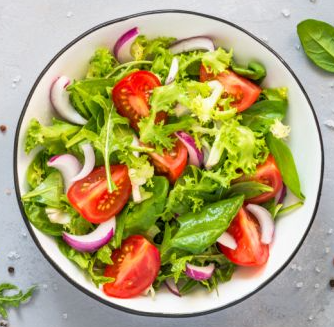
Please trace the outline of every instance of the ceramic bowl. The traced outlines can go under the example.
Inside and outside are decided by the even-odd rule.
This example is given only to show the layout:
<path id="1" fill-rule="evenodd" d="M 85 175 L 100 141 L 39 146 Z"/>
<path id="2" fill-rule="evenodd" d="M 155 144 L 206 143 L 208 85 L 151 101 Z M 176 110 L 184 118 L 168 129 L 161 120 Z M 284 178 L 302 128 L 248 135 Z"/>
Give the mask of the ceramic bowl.
<path id="1" fill-rule="evenodd" d="M 107 22 L 93 28 L 81 35 L 66 46 L 57 54 L 40 74 L 31 91 L 25 104 L 18 124 L 15 142 L 14 169 L 16 191 L 22 215 L 36 244 L 45 257 L 59 273 L 80 290 L 97 300 L 112 307 L 132 313 L 155 316 L 194 316 L 223 309 L 246 299 L 272 281 L 289 263 L 303 242 L 315 217 L 319 199 L 323 175 L 323 153 L 321 136 L 314 110 L 306 93 L 293 71 L 276 52 L 247 31 L 230 22 L 217 18 L 197 13 L 174 10 L 141 13 Z M 305 204 L 299 209 L 278 220 L 274 240 L 270 247 L 270 257 L 268 263 L 260 269 L 238 268 L 231 281 L 219 286 L 219 297 L 216 292 L 208 293 L 201 289 L 187 296 L 177 297 L 166 290 L 159 291 L 153 301 L 150 297 L 141 296 L 131 299 L 119 299 L 108 297 L 99 289 L 94 286 L 76 266 L 60 253 L 55 241 L 34 228 L 28 221 L 19 199 L 27 190 L 25 173 L 33 155 L 27 156 L 24 151 L 23 142 L 28 122 L 34 117 L 46 124 L 50 122 L 51 118 L 54 114 L 49 99 L 49 88 L 55 77 L 64 74 L 75 80 L 84 76 L 89 59 L 98 46 L 107 46 L 112 49 L 118 37 L 134 26 L 139 27 L 141 32 L 151 38 L 159 36 L 172 36 L 179 39 L 199 35 L 211 36 L 216 44 L 228 49 L 233 48 L 237 62 L 245 64 L 254 58 L 266 66 L 268 74 L 263 84 L 267 87 L 287 86 L 289 90 L 289 107 L 286 122 L 292 128 L 289 145 L 293 153 L 300 176 L 303 193 L 306 197 Z M 287 201 L 292 202 L 292 196 L 289 195 Z"/>

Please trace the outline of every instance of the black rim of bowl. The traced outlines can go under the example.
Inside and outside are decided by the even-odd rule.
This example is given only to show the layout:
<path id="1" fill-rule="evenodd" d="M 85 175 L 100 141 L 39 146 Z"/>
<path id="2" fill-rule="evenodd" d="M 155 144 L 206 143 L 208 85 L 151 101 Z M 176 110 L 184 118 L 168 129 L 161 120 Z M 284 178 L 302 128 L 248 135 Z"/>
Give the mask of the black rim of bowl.
<path id="1" fill-rule="evenodd" d="M 285 268 L 289 264 L 300 248 L 306 237 L 312 225 L 316 215 L 320 199 L 323 178 L 324 166 L 324 154 L 322 137 L 318 121 L 314 109 L 308 96 L 301 83 L 286 62 L 282 59 L 280 55 L 251 33 L 235 24 L 220 18 L 196 12 L 173 9 L 161 10 L 143 12 L 108 21 L 93 27 L 76 38 L 63 48 L 48 64 L 39 75 L 32 88 L 28 96 L 18 121 L 15 137 L 14 146 L 14 179 L 16 195 L 20 210 L 26 225 L 35 243 L 44 256 L 55 269 L 70 283 L 87 295 L 111 307 L 125 312 L 144 316 L 159 317 L 173 317 L 175 318 L 200 316 L 222 310 L 242 302 L 256 293 L 276 278 Z M 55 61 L 66 51 L 80 40 L 98 29 L 126 20 L 142 16 L 157 14 L 164 14 L 166 13 L 173 13 L 193 15 L 215 20 L 231 26 L 245 33 L 270 51 L 286 68 L 295 80 L 302 91 L 312 111 L 316 125 L 320 142 L 321 150 L 321 164 L 320 181 L 318 187 L 318 192 L 316 201 L 310 222 L 302 238 L 296 248 L 284 264 L 269 278 L 254 290 L 243 297 L 230 303 L 220 307 L 204 311 L 184 314 L 172 314 L 160 312 L 154 313 L 130 309 L 117 304 L 112 303 L 102 298 L 83 287 L 66 274 L 48 254 L 44 251 L 35 234 L 25 213 L 21 200 L 21 196 L 19 188 L 18 174 L 17 169 L 17 156 L 18 142 L 22 121 L 31 99 L 37 86 L 44 75 Z"/>

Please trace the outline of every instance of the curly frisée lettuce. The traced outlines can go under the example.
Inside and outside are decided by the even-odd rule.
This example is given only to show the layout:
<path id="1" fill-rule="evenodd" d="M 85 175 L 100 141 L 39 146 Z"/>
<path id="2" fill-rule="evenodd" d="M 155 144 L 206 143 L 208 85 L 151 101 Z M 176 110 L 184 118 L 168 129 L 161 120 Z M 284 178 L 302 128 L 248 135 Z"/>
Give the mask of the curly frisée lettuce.
<path id="1" fill-rule="evenodd" d="M 81 269 L 98 286 L 104 284 L 103 290 L 117 288 L 119 273 L 125 273 L 131 283 L 132 274 L 145 271 L 145 275 L 136 276 L 134 288 L 147 281 L 147 276 L 156 270 L 156 275 L 146 284 L 157 289 L 165 282 L 173 280 L 182 296 L 197 287 L 203 287 L 210 291 L 217 289 L 218 284 L 229 280 L 240 262 L 226 252 L 218 240 L 226 230 L 237 242 L 240 235 L 234 232 L 233 225 L 246 203 L 256 203 L 269 210 L 273 218 L 288 209 L 284 207 L 283 181 L 286 187 L 303 202 L 304 196 L 292 154 L 284 140 L 292 129 L 284 121 L 288 108 L 288 96 L 286 87 L 261 89 L 260 85 L 267 72 L 265 67 L 257 61 L 250 61 L 246 67 L 236 64 L 232 49 L 226 50 L 222 47 L 207 47 L 211 52 L 192 46 L 203 37 L 182 40 L 190 46 L 180 53 L 174 54 L 169 50 L 176 38 L 162 37 L 150 39 L 144 35 L 138 35 L 133 42 L 118 51 L 130 51 L 133 61 L 119 63 L 110 49 L 103 47 L 97 49 L 88 63 L 83 79 L 74 80 L 67 88 L 70 104 L 88 122 L 81 127 L 54 117 L 47 127 L 34 118 L 29 122 L 25 138 L 25 153 L 37 153 L 28 167 L 26 175 L 28 190 L 21 198 L 26 213 L 31 223 L 42 232 L 55 238 L 61 252 Z M 52 156 L 71 154 L 84 166 L 88 159 L 81 146 L 87 142 L 94 148 L 88 162 L 94 162 L 94 167 L 83 179 L 76 181 L 68 191 L 64 190 L 65 176 L 47 165 Z M 115 224 L 101 243 L 90 252 L 77 250 L 66 243 L 65 232 L 78 237 L 90 237 L 102 223 Z M 189 265 L 199 269 L 209 266 L 214 270 L 206 279 L 196 280 L 186 273 Z M 254 249 L 241 249 L 236 247 L 241 259 L 251 255 Z M 67 217 L 63 221 L 51 219 L 50 211 Z M 186 133 L 190 142 L 185 139 L 178 141 L 179 132 Z M 178 69 L 170 68 L 176 57 Z M 248 104 L 241 109 L 240 103 L 246 98 Z M 255 226 L 254 231 L 260 235 L 262 227 Z M 166 79 L 172 71 L 173 78 L 165 84 Z M 135 242 L 129 247 L 129 240 Z"/>

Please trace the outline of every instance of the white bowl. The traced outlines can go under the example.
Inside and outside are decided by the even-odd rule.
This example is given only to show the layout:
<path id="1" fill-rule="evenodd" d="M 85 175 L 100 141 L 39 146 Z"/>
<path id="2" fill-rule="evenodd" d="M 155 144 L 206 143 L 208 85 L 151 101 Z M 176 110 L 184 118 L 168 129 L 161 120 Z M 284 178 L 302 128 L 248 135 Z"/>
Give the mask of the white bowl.
<path id="1" fill-rule="evenodd" d="M 298 79 L 283 59 L 265 44 L 247 31 L 231 23 L 218 18 L 197 13 L 174 10 L 165 10 L 137 14 L 107 22 L 91 29 L 74 40 L 57 54 L 42 72 L 35 83 L 28 97 L 19 120 L 15 139 L 14 170 L 16 191 L 22 215 L 37 246 L 54 268 L 71 283 L 88 295 L 112 307 L 133 313 L 155 316 L 193 316 L 211 312 L 225 308 L 244 300 L 266 285 L 278 275 L 291 260 L 303 242 L 315 216 L 319 200 L 323 174 L 323 152 L 321 135 L 315 113 L 306 93 Z M 249 60 L 256 59 L 266 66 L 268 74 L 263 85 L 267 87 L 287 86 L 289 90 L 289 106 L 287 122 L 292 128 L 289 145 L 293 153 L 300 176 L 303 193 L 307 196 L 305 203 L 301 208 L 278 220 L 276 227 L 275 239 L 270 248 L 270 257 L 268 263 L 262 269 L 238 268 L 231 281 L 219 286 L 219 296 L 214 292 L 209 294 L 204 289 L 180 298 L 164 290 L 159 291 L 154 300 L 143 296 L 132 299 L 118 299 L 109 297 L 93 285 L 76 266 L 60 253 L 55 241 L 42 233 L 30 224 L 21 205 L 20 198 L 27 190 L 25 174 L 28 165 L 34 155 L 26 156 L 23 145 L 24 137 L 28 122 L 34 117 L 47 124 L 54 114 L 49 99 L 49 88 L 55 77 L 63 74 L 75 79 L 83 77 L 89 59 L 96 48 L 103 45 L 112 48 L 117 38 L 126 31 L 137 25 L 141 32 L 151 38 L 159 36 L 173 36 L 179 39 L 199 35 L 207 35 L 212 37 L 216 44 L 228 49 L 233 48 L 237 61 L 246 64 Z M 291 194 L 287 201 L 291 201 Z"/>

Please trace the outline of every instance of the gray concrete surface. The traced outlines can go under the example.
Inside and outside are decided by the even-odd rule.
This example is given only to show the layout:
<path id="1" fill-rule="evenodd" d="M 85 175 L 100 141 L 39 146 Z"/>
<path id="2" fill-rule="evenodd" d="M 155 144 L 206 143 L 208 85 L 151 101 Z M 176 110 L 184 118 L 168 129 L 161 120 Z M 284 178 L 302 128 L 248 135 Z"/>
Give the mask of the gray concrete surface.
<path id="1" fill-rule="evenodd" d="M 334 119 L 334 76 L 319 70 L 308 62 L 299 46 L 295 24 L 306 18 L 317 18 L 334 24 L 334 0 L 247 0 L 209 0 L 205 1 L 157 0 L 90 1 L 42 0 L 0 0 L 0 124 L 7 124 L 8 131 L 0 137 L 0 282 L 7 281 L 13 282 L 24 288 L 34 283 L 43 285 L 32 301 L 18 310 L 10 310 L 10 327 L 61 327 L 116 326 L 120 327 L 139 326 L 226 326 L 233 327 L 254 326 L 267 327 L 290 326 L 294 327 L 315 326 L 327 327 L 334 326 L 334 291 L 328 287 L 329 278 L 334 277 L 333 255 L 334 243 L 330 228 L 334 229 L 333 202 L 334 170 L 332 164 L 334 160 L 334 130 L 326 126 L 325 121 Z M 39 252 L 25 228 L 15 199 L 12 171 L 13 140 L 16 124 L 25 100 L 37 76 L 53 55 L 76 36 L 95 25 L 111 19 L 138 12 L 166 8 L 174 8 L 192 10 L 218 16 L 238 24 L 265 40 L 288 62 L 303 83 L 315 107 L 321 126 L 325 147 L 326 162 L 324 183 L 321 201 L 316 220 L 303 246 L 291 264 L 268 286 L 246 301 L 229 309 L 203 317 L 188 319 L 168 319 L 139 317 L 114 310 L 97 302 L 80 292 L 64 280 L 50 265 Z M 21 258 L 11 261 L 6 255 L 15 250 Z M 15 266 L 15 276 L 10 276 L 6 270 L 9 265 Z M 300 289 L 295 286 L 298 282 L 304 283 Z"/>

